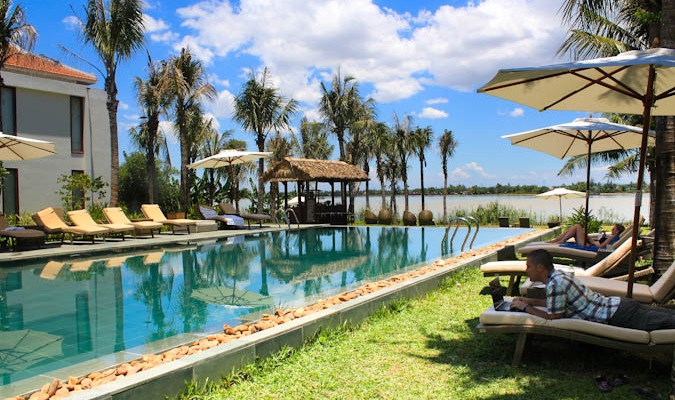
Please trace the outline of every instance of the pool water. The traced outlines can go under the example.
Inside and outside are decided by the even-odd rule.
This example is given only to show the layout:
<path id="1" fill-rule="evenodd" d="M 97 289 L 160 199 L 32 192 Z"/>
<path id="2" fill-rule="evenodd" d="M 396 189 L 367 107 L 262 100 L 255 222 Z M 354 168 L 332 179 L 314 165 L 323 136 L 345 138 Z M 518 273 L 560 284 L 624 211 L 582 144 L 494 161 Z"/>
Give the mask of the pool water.
<path id="1" fill-rule="evenodd" d="M 128 352 L 134 356 L 190 341 L 194 335 L 221 331 L 223 324 L 235 325 L 259 318 L 260 314 L 279 308 L 294 308 L 356 288 L 364 284 L 417 268 L 443 256 L 441 242 L 445 232 L 443 228 L 334 227 L 243 235 L 192 245 L 153 249 L 142 252 L 114 254 L 107 258 L 72 258 L 47 260 L 13 269 L 0 269 L 0 375 L 6 384 L 104 357 L 115 363 L 125 361 L 115 354 Z M 487 229 L 480 230 L 473 248 L 482 247 L 531 230 L 513 228 Z M 460 228 L 454 240 L 453 248 L 456 255 L 466 235 L 466 228 Z"/>

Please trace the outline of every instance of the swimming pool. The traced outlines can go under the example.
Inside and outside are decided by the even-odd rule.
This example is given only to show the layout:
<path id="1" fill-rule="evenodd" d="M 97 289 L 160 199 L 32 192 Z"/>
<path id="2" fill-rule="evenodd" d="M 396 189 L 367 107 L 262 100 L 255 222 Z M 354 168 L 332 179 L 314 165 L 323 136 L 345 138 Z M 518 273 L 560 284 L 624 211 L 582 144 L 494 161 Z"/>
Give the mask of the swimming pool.
<path id="1" fill-rule="evenodd" d="M 442 228 L 341 227 L 260 233 L 183 246 L 175 246 L 132 253 L 118 253 L 106 258 L 75 258 L 47 260 L 13 269 L 0 269 L 0 371 L 4 385 L 43 374 L 69 376 L 136 358 L 141 354 L 159 351 L 222 329 L 223 324 L 237 325 L 276 308 L 294 308 L 412 269 L 441 257 Z M 474 247 L 478 248 L 529 231 L 529 229 L 481 229 Z M 454 249 L 460 248 L 465 235 L 461 228 L 455 238 Z"/>

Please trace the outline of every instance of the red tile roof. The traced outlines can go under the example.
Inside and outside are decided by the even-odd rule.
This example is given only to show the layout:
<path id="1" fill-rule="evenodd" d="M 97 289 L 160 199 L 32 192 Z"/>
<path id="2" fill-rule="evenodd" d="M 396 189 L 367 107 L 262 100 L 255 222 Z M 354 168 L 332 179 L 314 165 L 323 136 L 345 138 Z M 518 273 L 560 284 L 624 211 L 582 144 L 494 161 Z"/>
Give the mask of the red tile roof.
<path id="1" fill-rule="evenodd" d="M 54 59 L 41 55 L 34 54 L 23 51 L 13 47 L 9 52 L 13 52 L 5 63 L 4 68 L 9 71 L 20 73 L 36 73 L 54 79 L 64 80 L 89 85 L 97 82 L 96 76 L 65 65 Z"/>

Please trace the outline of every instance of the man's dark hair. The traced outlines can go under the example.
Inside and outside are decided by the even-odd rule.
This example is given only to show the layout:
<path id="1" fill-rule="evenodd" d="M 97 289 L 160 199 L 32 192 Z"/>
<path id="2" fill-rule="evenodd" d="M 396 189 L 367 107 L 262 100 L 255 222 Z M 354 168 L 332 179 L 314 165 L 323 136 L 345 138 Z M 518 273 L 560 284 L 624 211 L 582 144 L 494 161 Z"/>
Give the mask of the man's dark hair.
<path id="1" fill-rule="evenodd" d="M 527 257 L 531 262 L 531 263 L 535 265 L 542 264 L 549 271 L 553 270 L 553 260 L 551 254 L 547 251 L 543 249 L 538 249 L 529 253 Z"/>

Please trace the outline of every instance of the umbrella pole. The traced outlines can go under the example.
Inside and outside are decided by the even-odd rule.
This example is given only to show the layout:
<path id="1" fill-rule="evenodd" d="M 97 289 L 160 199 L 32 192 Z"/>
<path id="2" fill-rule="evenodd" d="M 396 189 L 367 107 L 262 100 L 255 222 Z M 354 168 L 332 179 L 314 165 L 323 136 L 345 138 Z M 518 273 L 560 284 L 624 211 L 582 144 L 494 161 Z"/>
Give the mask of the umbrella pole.
<path id="1" fill-rule="evenodd" d="M 586 192 L 585 215 L 585 222 L 584 231 L 585 235 L 588 235 L 589 210 L 590 188 L 590 182 L 591 160 L 591 151 L 592 143 L 590 140 L 588 143 L 587 162 L 586 186 Z M 592 136 L 589 131 L 589 141 Z"/>
<path id="2" fill-rule="evenodd" d="M 635 198 L 635 203 L 631 242 L 632 243 L 629 261 L 628 278 L 627 293 L 627 297 L 632 297 L 633 289 L 635 267 L 635 263 L 637 255 L 637 242 L 640 229 L 639 225 L 641 202 L 642 204 L 642 187 L 644 176 L 645 161 L 651 118 L 651 109 L 654 98 L 654 91 L 653 84 L 655 73 L 654 66 L 650 64 L 647 89 L 647 93 L 643 98 L 643 128 L 642 139 L 639 158 L 638 175 Z"/>
<path id="3" fill-rule="evenodd" d="M 561 226 L 562 224 L 562 204 L 561 199 L 562 201 L 562 196 L 558 196 L 559 198 L 559 207 L 560 211 L 559 222 Z"/>

